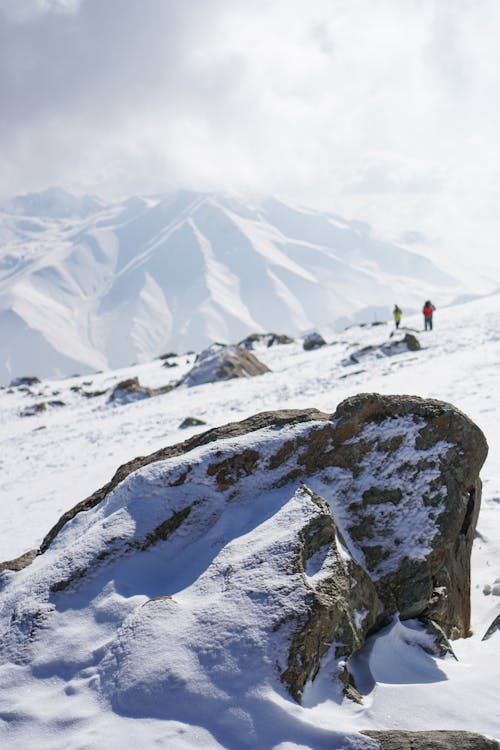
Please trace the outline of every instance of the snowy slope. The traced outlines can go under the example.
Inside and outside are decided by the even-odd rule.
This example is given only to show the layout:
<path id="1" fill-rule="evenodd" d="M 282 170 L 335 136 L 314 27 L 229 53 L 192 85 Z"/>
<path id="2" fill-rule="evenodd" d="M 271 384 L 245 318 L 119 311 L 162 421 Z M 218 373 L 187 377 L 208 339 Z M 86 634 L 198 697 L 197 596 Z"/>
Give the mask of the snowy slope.
<path id="1" fill-rule="evenodd" d="M 422 333 L 420 317 L 402 319 L 418 336 L 423 350 L 386 356 L 378 346 L 388 341 L 392 326 L 356 327 L 328 337 L 329 346 L 308 353 L 299 342 L 268 348 L 264 345 L 253 351 L 272 371 L 255 378 L 178 388 L 164 395 L 115 407 L 107 401 L 113 384 L 136 375 L 144 385 L 156 388 L 181 379 L 192 365 L 194 354 L 169 359 L 170 368 L 161 360 L 86 377 L 49 381 L 0 391 L 2 536 L 0 560 L 13 557 L 39 544 L 48 529 L 63 512 L 110 479 L 118 465 L 199 432 L 206 427 L 178 429 L 185 416 L 201 417 L 210 428 L 266 409 L 316 407 L 331 413 L 342 399 L 357 392 L 408 393 L 451 401 L 479 424 L 491 447 L 483 472 L 483 502 L 473 556 L 472 605 L 473 637 L 453 643 L 458 660 L 430 657 L 415 646 L 427 638 L 415 623 L 395 621 L 359 654 L 356 677 L 366 692 L 363 706 L 332 695 L 329 681 L 320 676 L 307 690 L 302 708 L 273 691 L 257 690 L 252 704 L 235 701 L 224 725 L 173 701 L 170 720 L 142 718 L 111 709 L 96 690 L 99 676 L 95 666 L 115 634 L 114 618 L 121 618 L 126 608 L 131 615 L 143 602 L 130 579 L 130 591 L 108 589 L 91 604 L 75 595 L 72 606 L 56 615 L 60 638 L 41 651 L 35 664 L 8 664 L 0 673 L 0 745 L 7 748 L 96 748 L 108 745 L 185 748 L 252 747 L 251 722 L 257 720 L 266 747 L 278 750 L 356 747 L 341 737 L 358 729 L 387 727 L 467 729 L 500 738 L 497 692 L 499 633 L 482 642 L 483 633 L 500 610 L 500 541 L 500 435 L 497 399 L 500 340 L 498 334 L 499 294 L 436 312 L 434 332 Z M 176 653 L 187 681 L 204 678 L 182 650 Z M 375 346 L 370 357 L 348 365 L 350 353 L 369 345 Z M 44 401 L 47 410 L 31 417 L 20 417 L 22 410 Z M 186 561 L 183 575 L 196 581 L 196 560 Z M 199 580 L 190 594 L 210 593 L 210 582 Z M 186 624 L 180 617 L 175 632 L 181 643 Z M 246 550 L 227 548 L 225 555 L 246 554 Z M 141 648 L 140 621 L 136 622 L 137 649 Z M 150 588 L 155 589 L 151 571 L 146 571 Z M 240 729 L 238 744 L 234 740 L 235 727 Z M 213 717 L 219 715 L 214 695 Z M 283 526 L 291 529 L 292 516 Z M 94 651 L 95 665 L 88 661 Z M 144 668 L 154 668 L 148 659 Z"/>
<path id="2" fill-rule="evenodd" d="M 416 311 L 429 295 L 441 306 L 465 291 L 460 283 L 434 266 L 429 260 L 372 236 L 368 226 L 332 215 L 290 207 L 273 198 L 247 202 L 222 195 L 185 192 L 151 198 L 136 197 L 110 206 L 92 197 L 77 198 L 55 189 L 43 193 L 19 197 L 4 205 L 0 213 L 0 382 L 8 383 L 12 377 L 30 373 L 50 377 L 119 367 L 146 361 L 166 351 L 199 350 L 213 341 L 234 342 L 253 331 L 284 330 L 293 335 L 320 324 L 336 324 L 341 328 L 353 318 L 359 322 L 388 315 L 395 300 Z"/>

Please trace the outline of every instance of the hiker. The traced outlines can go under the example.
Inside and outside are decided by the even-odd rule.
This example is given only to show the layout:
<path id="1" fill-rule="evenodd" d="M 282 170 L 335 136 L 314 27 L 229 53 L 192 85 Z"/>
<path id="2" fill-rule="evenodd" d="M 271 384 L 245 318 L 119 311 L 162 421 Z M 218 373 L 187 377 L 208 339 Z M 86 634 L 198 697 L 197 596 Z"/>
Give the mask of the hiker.
<path id="1" fill-rule="evenodd" d="M 396 303 L 393 310 L 393 315 L 396 329 L 399 328 L 400 323 L 402 315 L 402 311 Z"/>
<path id="2" fill-rule="evenodd" d="M 436 308 L 429 299 L 425 303 L 422 311 L 424 316 L 424 330 L 432 330 L 433 326 L 433 313 Z"/>

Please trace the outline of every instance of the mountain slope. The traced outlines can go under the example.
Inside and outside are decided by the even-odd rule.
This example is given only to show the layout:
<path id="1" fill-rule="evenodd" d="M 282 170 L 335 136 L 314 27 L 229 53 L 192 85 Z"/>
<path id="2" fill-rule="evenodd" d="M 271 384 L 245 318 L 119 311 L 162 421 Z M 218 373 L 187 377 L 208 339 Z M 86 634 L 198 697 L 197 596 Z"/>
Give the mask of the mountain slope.
<path id="1" fill-rule="evenodd" d="M 99 569 L 86 587 L 76 578 L 73 589 L 53 590 L 39 611 L 41 628 L 28 645 L 36 660 L 27 653 L 3 666 L 0 684 L 0 743 L 3 747 L 48 750 L 111 747 L 234 748 L 265 747 L 274 750 L 362 748 L 364 741 L 352 734 L 363 728 L 465 729 L 500 738 L 498 707 L 498 631 L 481 640 L 500 609 L 499 560 L 500 436 L 496 391 L 500 353 L 498 326 L 500 299 L 498 295 L 437 311 L 433 332 L 415 332 L 423 349 L 382 357 L 391 326 L 352 327 L 316 351 L 304 351 L 300 340 L 279 347 L 256 343 L 254 352 L 272 371 L 258 377 L 177 388 L 157 397 L 121 404 L 108 400 L 116 383 L 132 376 L 153 389 L 182 378 L 193 365 L 193 355 L 158 360 L 112 372 L 0 390 L 2 546 L 4 560 L 34 547 L 64 511 L 111 479 L 118 465 L 191 437 L 201 439 L 201 432 L 266 410 L 316 407 L 331 413 L 344 398 L 360 392 L 411 393 L 452 402 L 474 420 L 485 433 L 491 450 L 482 471 L 483 497 L 472 557 L 472 636 L 452 642 L 457 659 L 428 654 L 429 637 L 417 623 L 397 618 L 371 638 L 353 663 L 356 682 L 364 697 L 361 705 L 342 698 L 332 684 L 333 661 L 326 659 L 315 681 L 307 685 L 301 706 L 262 682 L 262 671 L 272 671 L 272 663 L 262 662 L 262 670 L 239 669 L 235 656 L 245 658 L 248 634 L 258 636 L 258 627 L 237 634 L 229 628 L 225 581 L 231 582 L 229 563 L 236 558 L 256 583 L 249 601 L 231 600 L 240 613 L 249 611 L 270 587 L 274 595 L 280 590 L 264 576 L 274 560 L 266 554 L 270 515 L 281 491 L 257 503 L 262 487 L 251 474 L 245 478 L 250 507 L 261 509 L 265 518 L 258 526 L 260 547 L 255 536 L 240 535 L 236 543 L 227 543 L 232 524 L 213 514 L 213 531 L 200 555 L 193 553 L 185 535 L 172 555 L 144 550 L 142 567 L 134 568 L 131 556 L 109 561 L 114 571 L 105 582 Z M 94 525 L 96 546 L 86 548 L 99 560 L 104 540 L 117 539 L 105 549 L 115 549 L 128 534 L 148 532 L 139 524 L 164 506 L 168 491 L 180 497 L 185 485 L 176 482 L 169 490 L 152 468 L 129 476 L 136 493 L 109 496 L 118 514 Z M 57 559 L 66 568 L 83 544 L 82 526 L 96 521 L 93 513 L 81 513 L 77 522 L 66 525 L 72 553 L 68 559 L 57 536 L 45 561 Z M 44 584 L 42 555 L 31 569 L 39 576 L 22 589 L 21 606 L 37 608 Z M 147 692 L 152 678 L 164 680 L 163 719 L 141 715 L 140 698 L 157 707 L 157 696 Z M 286 544 L 301 516 L 295 503 L 280 525 Z M 22 573 L 6 573 L 0 585 L 2 597 L 25 579 Z M 163 632 L 169 648 L 145 647 L 150 630 Z M 247 529 L 255 526 L 233 498 L 227 507 Z M 204 475 L 195 496 L 221 502 L 221 492 L 212 494 Z M 102 698 L 98 687 L 103 684 L 118 697 L 114 711 Z M 422 525 L 404 511 L 409 536 L 418 537 Z M 179 429 L 187 414 L 203 418 L 205 426 Z M 135 517 L 122 513 L 119 497 L 134 501 Z M 30 417 L 21 416 L 27 408 L 44 401 L 48 408 Z M 371 354 L 356 365 L 349 355 L 371 346 Z M 174 579 L 179 589 L 172 599 L 165 598 L 166 584 Z M 414 464 L 411 454 L 397 452 L 411 474 Z M 200 691 L 207 713 L 196 696 L 182 700 L 191 687 Z M 243 702 L 239 687 L 251 682 L 254 689 Z M 183 647 L 190 636 L 196 644 L 196 658 Z M 199 576 L 200 567 L 210 562 L 214 576 Z M 202 680 L 211 669 L 219 692 Z M 125 613 L 128 623 L 116 640 L 118 622 Z M 413 330 L 421 325 L 420 316 L 404 320 Z M 321 555 L 309 574 L 322 576 Z M 194 605 L 205 618 L 187 617 Z M 176 624 L 175 630 L 167 628 L 166 611 Z M 226 648 L 214 650 L 216 635 Z M 280 431 L 272 431 L 271 440 L 280 440 Z M 55 565 L 52 580 L 62 580 Z M 143 590 L 152 601 L 144 606 Z M 140 677 L 142 694 L 134 691 Z M 20 631 L 28 621 L 18 620 Z M 163 667 L 170 654 L 168 673 Z"/>
<path id="2" fill-rule="evenodd" d="M 250 204 L 225 196 L 184 191 L 154 198 L 137 198 L 107 206 L 93 198 L 78 199 L 56 190 L 15 199 L 2 212 L 2 248 L 0 252 L 0 314 L 3 318 L 0 346 L 0 382 L 25 373 L 25 361 L 34 337 L 40 342 L 40 355 L 28 369 L 45 377 L 127 365 L 135 361 L 146 361 L 166 350 L 200 349 L 212 341 L 234 342 L 252 331 L 284 330 L 292 334 L 317 326 L 348 323 L 352 317 L 372 319 L 375 311 L 387 316 L 395 298 L 407 309 L 418 309 L 424 297 L 433 296 L 443 304 L 462 290 L 458 282 L 435 267 L 429 260 L 372 237 L 367 226 L 331 215 L 290 207 L 272 198 Z M 14 332 L 9 323 L 14 314 L 17 323 Z"/>

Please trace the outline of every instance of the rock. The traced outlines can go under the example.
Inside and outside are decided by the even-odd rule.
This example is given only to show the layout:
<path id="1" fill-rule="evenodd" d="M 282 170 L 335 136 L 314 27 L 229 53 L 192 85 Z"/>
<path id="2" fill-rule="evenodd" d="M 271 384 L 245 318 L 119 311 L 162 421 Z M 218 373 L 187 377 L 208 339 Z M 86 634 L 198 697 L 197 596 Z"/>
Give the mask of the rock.
<path id="1" fill-rule="evenodd" d="M 138 377 L 134 377 L 120 382 L 114 387 L 108 399 L 110 403 L 119 404 L 126 404 L 131 402 L 149 398 L 154 395 L 154 391 L 148 387 L 142 386 L 139 382 Z"/>
<path id="2" fill-rule="evenodd" d="M 197 561 L 187 595 L 176 596 L 177 587 L 157 590 L 153 599 L 123 614 L 119 631 L 100 654 L 100 683 L 115 708 L 125 713 L 151 709 L 153 695 L 159 717 L 168 712 L 169 696 L 180 689 L 192 711 L 212 711 L 209 696 L 220 690 L 236 696 L 256 674 L 266 682 L 279 679 L 297 702 L 328 658 L 327 673 L 335 676 L 340 690 L 359 698 L 349 674 L 349 657 L 398 611 L 402 619 L 420 618 L 434 623 L 443 649 L 447 640 L 470 633 L 470 553 L 480 502 L 479 471 L 488 451 L 484 436 L 474 423 L 450 404 L 415 397 L 362 394 L 343 401 L 332 416 L 312 409 L 261 413 L 240 422 L 215 428 L 122 466 L 108 484 L 65 514 L 42 542 L 32 583 L 28 570 L 20 582 L 26 589 L 11 595 L 8 585 L 0 594 L 6 620 L 0 648 L 10 653 L 26 647 L 26 635 L 36 631 L 42 611 L 45 629 L 49 615 L 47 602 L 69 607 L 72 594 L 118 574 L 120 559 L 133 571 L 133 557 L 148 549 L 148 565 L 169 566 L 169 581 L 175 581 L 176 564 L 183 574 L 186 559 Z M 199 684 L 184 685 L 181 664 L 171 659 L 171 653 L 184 653 L 202 670 Z M 143 670 L 154 641 L 155 675 Z M 140 594 L 140 575 L 133 593 Z"/>
<path id="3" fill-rule="evenodd" d="M 17 558 L 7 561 L 0 563 L 0 574 L 6 570 L 17 571 L 21 570 L 30 564 L 34 560 L 37 555 L 37 550 L 30 550 Z"/>
<path id="4" fill-rule="evenodd" d="M 47 411 L 47 404 L 44 402 L 40 402 L 26 407 L 20 412 L 20 417 L 28 417 L 37 415 Z"/>
<path id="5" fill-rule="evenodd" d="M 244 340 L 240 341 L 238 345 L 248 350 L 253 350 L 256 345 L 261 344 L 269 347 L 277 345 L 283 345 L 293 343 L 294 339 L 284 334 L 266 333 L 254 333 L 249 335 Z"/>
<path id="6" fill-rule="evenodd" d="M 42 381 L 38 377 L 34 376 L 22 376 L 11 380 L 9 387 L 30 386 L 40 383 Z"/>
<path id="7" fill-rule="evenodd" d="M 449 731 L 443 730 L 423 731 L 383 730 L 369 730 L 361 733 L 377 741 L 379 750 L 500 750 L 499 743 L 476 733 L 461 731 Z"/>
<path id="8" fill-rule="evenodd" d="M 101 389 L 103 390 L 88 391 L 84 390 L 80 390 L 82 396 L 88 399 L 98 397 L 102 395 L 105 395 L 108 391 L 108 389 Z"/>
<path id="9" fill-rule="evenodd" d="M 201 426 L 206 424 L 206 422 L 200 419 L 193 417 L 186 417 L 183 421 L 179 426 L 180 429 L 182 429 L 195 426 Z"/>
<path id="10" fill-rule="evenodd" d="M 194 365 L 184 378 L 178 383 L 190 386 L 242 377 L 251 377 L 269 372 L 269 368 L 257 359 L 253 354 L 242 347 L 235 345 L 227 346 L 220 344 L 213 344 L 197 356 Z"/>
<path id="11" fill-rule="evenodd" d="M 406 333 L 402 339 L 397 339 L 381 346 L 382 351 L 390 356 L 395 353 L 400 353 L 400 351 L 417 351 L 421 349 L 421 346 L 416 336 L 411 333 Z"/>
<path id="12" fill-rule="evenodd" d="M 109 397 L 108 402 L 121 405 L 167 393 L 175 388 L 175 384 L 170 384 L 157 388 L 152 388 L 141 385 L 137 376 L 120 382 L 113 389 Z M 101 391 L 87 392 L 83 392 L 83 395 L 88 398 L 99 396 L 105 394 L 106 390 Z"/>
<path id="13" fill-rule="evenodd" d="M 163 354 L 158 357 L 159 360 L 165 360 L 165 361 L 169 359 L 174 358 L 178 356 L 176 353 L 172 352 L 168 352 L 168 353 Z"/>
<path id="14" fill-rule="evenodd" d="M 345 496 L 350 511 L 346 529 L 351 539 L 363 553 L 367 569 L 388 612 L 399 611 L 402 618 L 424 617 L 436 622 L 448 637 L 455 638 L 468 635 L 470 627 L 470 556 L 480 503 L 481 487 L 478 474 L 487 454 L 487 444 L 483 434 L 468 418 L 449 404 L 415 397 L 362 394 L 346 400 L 337 408 L 338 429 L 344 438 L 336 450 L 336 462 L 340 467 L 343 461 L 354 476 Z M 393 486 L 390 476 L 396 481 L 402 493 L 400 498 L 387 491 Z M 413 455 L 411 461 L 403 456 L 408 448 Z M 381 454 L 386 456 L 380 466 Z"/>
<path id="15" fill-rule="evenodd" d="M 313 332 L 306 335 L 303 340 L 303 349 L 307 351 L 314 350 L 321 347 L 326 345 L 326 342 L 322 336 L 317 332 Z"/>
<path id="16" fill-rule="evenodd" d="M 375 358 L 376 359 L 397 355 L 409 351 L 417 351 L 421 349 L 421 345 L 415 336 L 407 332 L 403 338 L 395 339 L 380 345 L 369 345 L 355 351 L 342 361 L 343 366 L 356 364 L 365 359 Z"/>
<path id="17" fill-rule="evenodd" d="M 500 614 L 495 617 L 495 618 L 488 628 L 483 637 L 482 640 L 488 640 L 493 634 L 499 630 L 500 630 Z"/>

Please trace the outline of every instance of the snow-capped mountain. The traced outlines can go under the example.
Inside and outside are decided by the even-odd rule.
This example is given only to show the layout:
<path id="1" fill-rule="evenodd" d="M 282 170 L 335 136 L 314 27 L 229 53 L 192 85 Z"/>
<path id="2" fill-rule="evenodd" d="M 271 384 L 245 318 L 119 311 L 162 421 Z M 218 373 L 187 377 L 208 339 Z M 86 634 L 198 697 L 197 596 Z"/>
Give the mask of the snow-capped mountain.
<path id="1" fill-rule="evenodd" d="M 0 237 L 0 383 L 25 373 L 49 376 L 86 372 L 144 362 L 168 350 L 199 350 L 212 341 L 234 342 L 253 331 L 282 330 L 292 334 L 322 325 L 342 327 L 350 322 L 387 317 L 395 300 L 408 312 L 430 296 L 442 305 L 464 291 L 458 282 L 423 257 L 372 236 L 369 226 L 317 211 L 293 208 L 273 198 L 249 202 L 221 195 L 181 191 L 167 196 L 137 197 L 111 205 L 92 197 L 77 198 L 54 188 L 43 193 L 15 198 L 2 207 Z"/>

